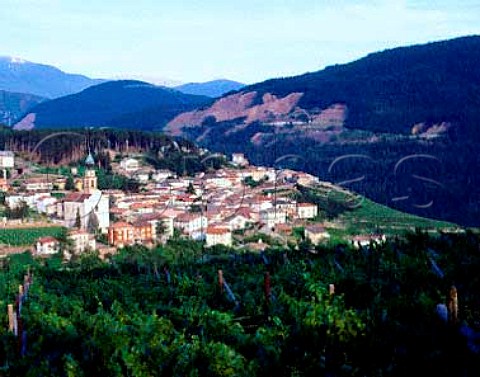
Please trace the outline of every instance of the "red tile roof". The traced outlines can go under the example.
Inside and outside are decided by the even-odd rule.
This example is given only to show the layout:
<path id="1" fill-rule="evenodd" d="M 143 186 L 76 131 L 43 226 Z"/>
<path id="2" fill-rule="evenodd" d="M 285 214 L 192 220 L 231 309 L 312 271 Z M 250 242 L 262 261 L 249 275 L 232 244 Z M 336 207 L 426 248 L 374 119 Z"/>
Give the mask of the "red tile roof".
<path id="1" fill-rule="evenodd" d="M 55 243 L 59 241 L 55 238 L 50 236 L 45 236 L 47 237 L 42 237 L 38 239 L 38 242 L 42 244 L 49 243 Z"/>
<path id="2" fill-rule="evenodd" d="M 207 227 L 207 234 L 211 234 L 220 235 L 230 233 L 230 231 L 228 228 L 220 227 Z"/>

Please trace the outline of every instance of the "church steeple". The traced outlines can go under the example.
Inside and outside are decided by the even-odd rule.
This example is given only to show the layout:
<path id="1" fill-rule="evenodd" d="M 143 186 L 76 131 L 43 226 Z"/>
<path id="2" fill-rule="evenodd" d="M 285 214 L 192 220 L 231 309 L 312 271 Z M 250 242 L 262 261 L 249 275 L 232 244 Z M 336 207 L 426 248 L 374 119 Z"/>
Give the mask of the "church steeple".
<path id="1" fill-rule="evenodd" d="M 83 189 L 85 193 L 90 194 L 95 191 L 97 190 L 97 183 L 98 177 L 97 179 L 95 171 L 93 168 L 95 164 L 95 161 L 90 151 L 90 149 L 88 155 L 85 161 L 85 175 L 83 181 Z"/>
<path id="2" fill-rule="evenodd" d="M 95 165 L 95 161 L 90 151 L 90 149 L 87 157 L 85 160 L 85 164 L 87 167 L 91 167 Z"/>

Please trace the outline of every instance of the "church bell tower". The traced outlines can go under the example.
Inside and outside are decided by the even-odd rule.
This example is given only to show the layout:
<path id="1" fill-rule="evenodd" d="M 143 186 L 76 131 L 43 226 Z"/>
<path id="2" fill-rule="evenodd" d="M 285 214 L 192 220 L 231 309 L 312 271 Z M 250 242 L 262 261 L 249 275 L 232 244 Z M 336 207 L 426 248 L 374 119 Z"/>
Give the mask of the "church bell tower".
<path id="1" fill-rule="evenodd" d="M 85 175 L 83 181 L 83 190 L 86 194 L 90 194 L 97 190 L 97 183 L 98 177 L 97 179 L 96 174 L 94 168 L 95 162 L 93 157 L 90 151 L 85 161 Z"/>

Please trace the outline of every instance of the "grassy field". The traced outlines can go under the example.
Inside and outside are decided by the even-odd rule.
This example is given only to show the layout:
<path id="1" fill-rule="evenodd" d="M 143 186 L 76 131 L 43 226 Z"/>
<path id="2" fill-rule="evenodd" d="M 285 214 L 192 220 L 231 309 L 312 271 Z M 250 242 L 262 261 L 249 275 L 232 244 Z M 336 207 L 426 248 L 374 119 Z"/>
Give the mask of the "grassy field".
<path id="1" fill-rule="evenodd" d="M 337 190 L 335 186 L 319 186 L 307 193 L 307 197 L 318 204 L 320 212 L 319 221 L 330 212 L 332 221 L 338 226 L 334 229 L 327 227 L 329 232 L 334 243 L 353 235 L 380 233 L 387 235 L 402 234 L 409 231 L 414 231 L 418 228 L 427 231 L 431 231 L 435 232 L 441 229 L 451 229 L 460 228 L 455 224 L 443 221 L 439 221 L 402 212 L 374 202 L 366 198 L 346 190 L 340 189 Z"/>
<path id="2" fill-rule="evenodd" d="M 58 237 L 62 235 L 65 231 L 63 227 L 45 227 L 41 228 L 29 228 L 7 229 L 0 229 L 0 244 L 4 244 L 12 246 L 25 246 L 32 245 L 36 242 L 38 238 L 47 236 Z"/>

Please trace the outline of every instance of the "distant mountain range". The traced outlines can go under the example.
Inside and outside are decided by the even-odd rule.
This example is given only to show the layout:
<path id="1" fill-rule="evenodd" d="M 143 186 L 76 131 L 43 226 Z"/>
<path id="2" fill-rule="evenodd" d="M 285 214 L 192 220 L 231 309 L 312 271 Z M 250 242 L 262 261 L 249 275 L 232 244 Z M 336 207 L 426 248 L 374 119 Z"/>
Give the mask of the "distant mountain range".
<path id="1" fill-rule="evenodd" d="M 129 79 L 115 80 L 92 79 L 82 75 L 65 73 L 57 68 L 47 65 L 29 62 L 19 58 L 9 57 L 0 57 L 0 123 L 8 125 L 15 124 L 34 106 L 49 99 L 56 99 L 78 93 L 90 87 L 110 81 L 139 82 L 143 81 L 158 86 L 160 90 L 155 91 L 153 86 L 149 86 L 145 99 L 137 98 L 133 101 L 134 105 L 125 107 L 122 103 L 121 109 L 115 110 L 115 100 L 123 101 L 112 91 L 122 86 L 115 85 L 101 95 L 112 95 L 115 99 L 101 98 L 109 103 L 108 108 L 102 111 L 104 115 L 99 117 L 99 109 L 93 111 L 91 120 L 87 120 L 89 111 L 77 110 L 85 107 L 88 95 L 98 96 L 98 91 L 87 92 L 80 96 L 82 102 L 74 105 L 75 112 L 68 116 L 64 114 L 57 117 L 54 113 L 57 105 L 61 102 L 63 111 L 69 112 L 66 107 L 75 102 L 77 97 L 71 98 L 43 106 L 34 110 L 36 121 L 32 123 L 32 114 L 20 126 L 29 128 L 34 124 L 41 127 L 50 122 L 52 126 L 58 126 L 59 122 L 67 122 L 62 125 L 68 126 L 89 123 L 93 126 L 107 121 L 114 121 L 113 125 L 135 124 L 145 128 L 153 127 L 157 128 L 180 112 L 194 108 L 189 104 L 194 104 L 202 106 L 207 102 L 203 99 L 185 96 L 181 96 L 179 92 L 188 95 L 211 97 L 218 97 L 228 92 L 242 88 L 243 84 L 229 80 L 216 80 L 203 83 L 192 83 L 180 85 L 178 81 L 151 77 L 140 80 L 135 79 L 144 77 L 140 75 L 129 75 Z M 173 87 L 177 92 L 169 91 L 164 87 Z M 139 111 L 143 114 L 128 114 L 131 110 L 135 112 Z M 144 111 L 149 107 L 150 115 Z M 158 99 L 151 98 L 153 92 L 158 93 L 152 96 Z M 127 94 L 122 88 L 121 94 Z M 49 113 L 48 117 L 44 111 Z M 107 116 L 108 112 L 112 117 Z"/>
<path id="2" fill-rule="evenodd" d="M 82 75 L 72 74 L 66 73 L 52 66 L 29 62 L 18 58 L 6 57 L 0 57 L 0 89 L 11 92 L 32 94 L 38 96 L 46 98 L 56 98 L 78 92 L 89 87 L 107 81 L 99 79 L 92 79 Z"/>
<path id="3" fill-rule="evenodd" d="M 183 84 L 183 82 L 163 77 L 146 75 L 136 74 L 124 74 L 120 75 L 116 75 L 111 77 L 110 81 L 117 81 L 126 80 L 141 81 L 145 82 L 159 86 L 162 86 L 171 88 L 175 88 L 175 87 Z"/>
<path id="4" fill-rule="evenodd" d="M 200 95 L 216 98 L 221 96 L 229 92 L 239 90 L 246 85 L 235 81 L 223 79 L 218 79 L 220 80 L 216 80 L 200 83 L 189 83 L 173 87 L 176 88 L 175 89 L 187 94 Z"/>
<path id="5" fill-rule="evenodd" d="M 112 81 L 91 87 L 78 93 L 41 103 L 31 108 L 24 118 L 15 125 L 14 129 L 51 128 L 76 127 L 115 127 L 137 129 L 162 129 L 167 122 L 178 114 L 202 106 L 210 104 L 211 99 L 207 97 L 190 95 L 168 88 L 156 86 L 148 83 L 139 81 L 126 80 L 124 81 Z"/>

